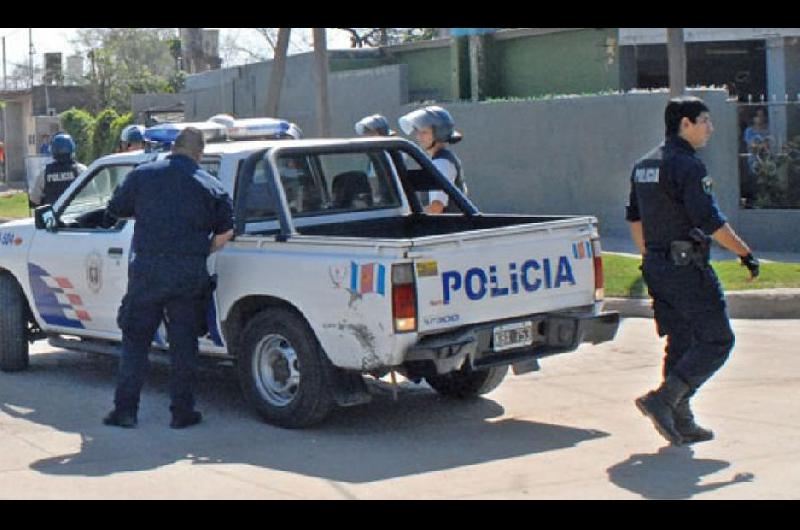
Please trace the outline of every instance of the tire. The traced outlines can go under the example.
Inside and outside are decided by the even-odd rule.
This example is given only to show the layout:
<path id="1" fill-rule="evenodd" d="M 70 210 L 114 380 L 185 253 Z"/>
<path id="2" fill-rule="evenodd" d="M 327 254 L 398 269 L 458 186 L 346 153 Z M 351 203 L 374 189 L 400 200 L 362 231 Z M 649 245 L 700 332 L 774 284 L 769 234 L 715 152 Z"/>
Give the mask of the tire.
<path id="1" fill-rule="evenodd" d="M 315 336 L 305 320 L 294 312 L 283 307 L 261 312 L 250 320 L 243 331 L 240 354 L 237 364 L 240 385 L 247 400 L 268 423 L 288 428 L 302 428 L 321 422 L 334 408 L 335 402 L 330 385 L 330 366 Z"/>
<path id="2" fill-rule="evenodd" d="M 467 362 L 462 369 L 445 374 L 425 377 L 427 383 L 438 393 L 444 396 L 461 399 L 473 398 L 490 392 L 500 385 L 507 373 L 509 366 L 501 366 L 478 370 L 473 370 Z"/>
<path id="3" fill-rule="evenodd" d="M 0 315 L 0 370 L 7 372 L 25 371 L 29 365 L 29 345 L 27 339 L 27 306 L 23 292 L 13 276 L 6 274 L 0 274 Z"/>

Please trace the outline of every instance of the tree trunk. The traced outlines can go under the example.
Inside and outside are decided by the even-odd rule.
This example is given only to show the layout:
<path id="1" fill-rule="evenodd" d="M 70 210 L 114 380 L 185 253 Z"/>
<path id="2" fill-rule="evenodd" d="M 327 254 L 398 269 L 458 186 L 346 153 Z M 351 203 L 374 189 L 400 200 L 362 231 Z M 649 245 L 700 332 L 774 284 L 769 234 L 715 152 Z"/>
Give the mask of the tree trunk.
<path id="1" fill-rule="evenodd" d="M 326 37 L 326 32 L 325 28 L 313 28 L 313 34 L 315 73 L 315 85 L 317 98 L 317 114 L 318 132 L 320 137 L 330 137 L 330 114 L 328 84 L 328 61 Z"/>
<path id="2" fill-rule="evenodd" d="M 281 89 L 285 75 L 285 68 L 291 28 L 279 28 L 277 43 L 275 48 L 267 95 L 266 112 L 266 116 L 271 117 L 278 117 L 278 113 Z"/>
<path id="3" fill-rule="evenodd" d="M 686 55 L 686 51 L 683 28 L 667 28 L 667 46 L 669 70 L 669 77 L 670 97 L 677 97 L 683 95 L 686 90 L 686 81 L 687 77 L 686 72 L 687 66 Z"/>

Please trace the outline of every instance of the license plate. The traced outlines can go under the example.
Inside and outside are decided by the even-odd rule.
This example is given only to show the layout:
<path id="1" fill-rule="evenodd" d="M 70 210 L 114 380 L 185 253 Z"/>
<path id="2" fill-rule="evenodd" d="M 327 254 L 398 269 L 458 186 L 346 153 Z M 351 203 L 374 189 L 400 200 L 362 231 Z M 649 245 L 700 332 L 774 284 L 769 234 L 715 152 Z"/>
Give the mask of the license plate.
<path id="1" fill-rule="evenodd" d="M 493 331 L 494 335 L 493 349 L 495 352 L 531 345 L 533 342 L 533 325 L 531 321 L 504 325 L 495 327 Z"/>

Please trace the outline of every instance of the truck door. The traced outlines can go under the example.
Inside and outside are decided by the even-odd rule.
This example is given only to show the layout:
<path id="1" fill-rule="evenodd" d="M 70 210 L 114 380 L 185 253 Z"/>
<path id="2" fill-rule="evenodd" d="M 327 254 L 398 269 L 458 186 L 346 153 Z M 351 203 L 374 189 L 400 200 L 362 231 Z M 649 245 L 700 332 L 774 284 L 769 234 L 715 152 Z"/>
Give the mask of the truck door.
<path id="1" fill-rule="evenodd" d="M 29 280 L 34 297 L 35 309 L 48 329 L 54 327 L 64 332 L 105 336 L 117 339 L 121 334 L 116 324 L 116 313 L 126 289 L 128 263 L 134 222 L 122 220 L 111 227 L 104 227 L 103 212 L 114 190 L 134 167 L 134 163 L 100 166 L 84 179 L 76 190 L 62 203 L 57 203 L 56 216 L 59 222 L 56 231 L 40 229 L 35 232 L 28 260 Z"/>

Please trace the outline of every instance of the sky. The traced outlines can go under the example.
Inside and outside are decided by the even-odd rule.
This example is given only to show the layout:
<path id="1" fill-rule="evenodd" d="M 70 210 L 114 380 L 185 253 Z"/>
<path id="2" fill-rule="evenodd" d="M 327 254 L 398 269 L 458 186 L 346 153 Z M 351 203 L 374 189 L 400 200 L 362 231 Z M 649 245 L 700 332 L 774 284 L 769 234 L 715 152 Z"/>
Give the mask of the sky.
<path id="1" fill-rule="evenodd" d="M 62 52 L 65 58 L 73 53 L 73 47 L 70 43 L 70 38 L 74 38 L 78 28 L 33 28 L 32 35 L 35 54 L 34 59 L 35 64 L 39 65 L 43 64 L 43 54 L 50 52 Z M 0 36 L 6 36 L 6 51 L 7 71 L 10 76 L 13 69 L 13 64 L 27 63 L 29 58 L 29 51 L 28 28 L 0 28 Z M 250 36 L 247 30 L 242 28 L 208 28 L 212 29 L 221 29 L 220 39 L 221 43 L 227 34 L 237 34 L 242 46 L 250 45 L 255 46 L 260 44 L 258 36 Z M 327 32 L 330 49 L 349 48 L 350 44 L 349 36 L 343 31 L 331 29 Z M 308 28 L 295 28 L 303 30 Z"/>

